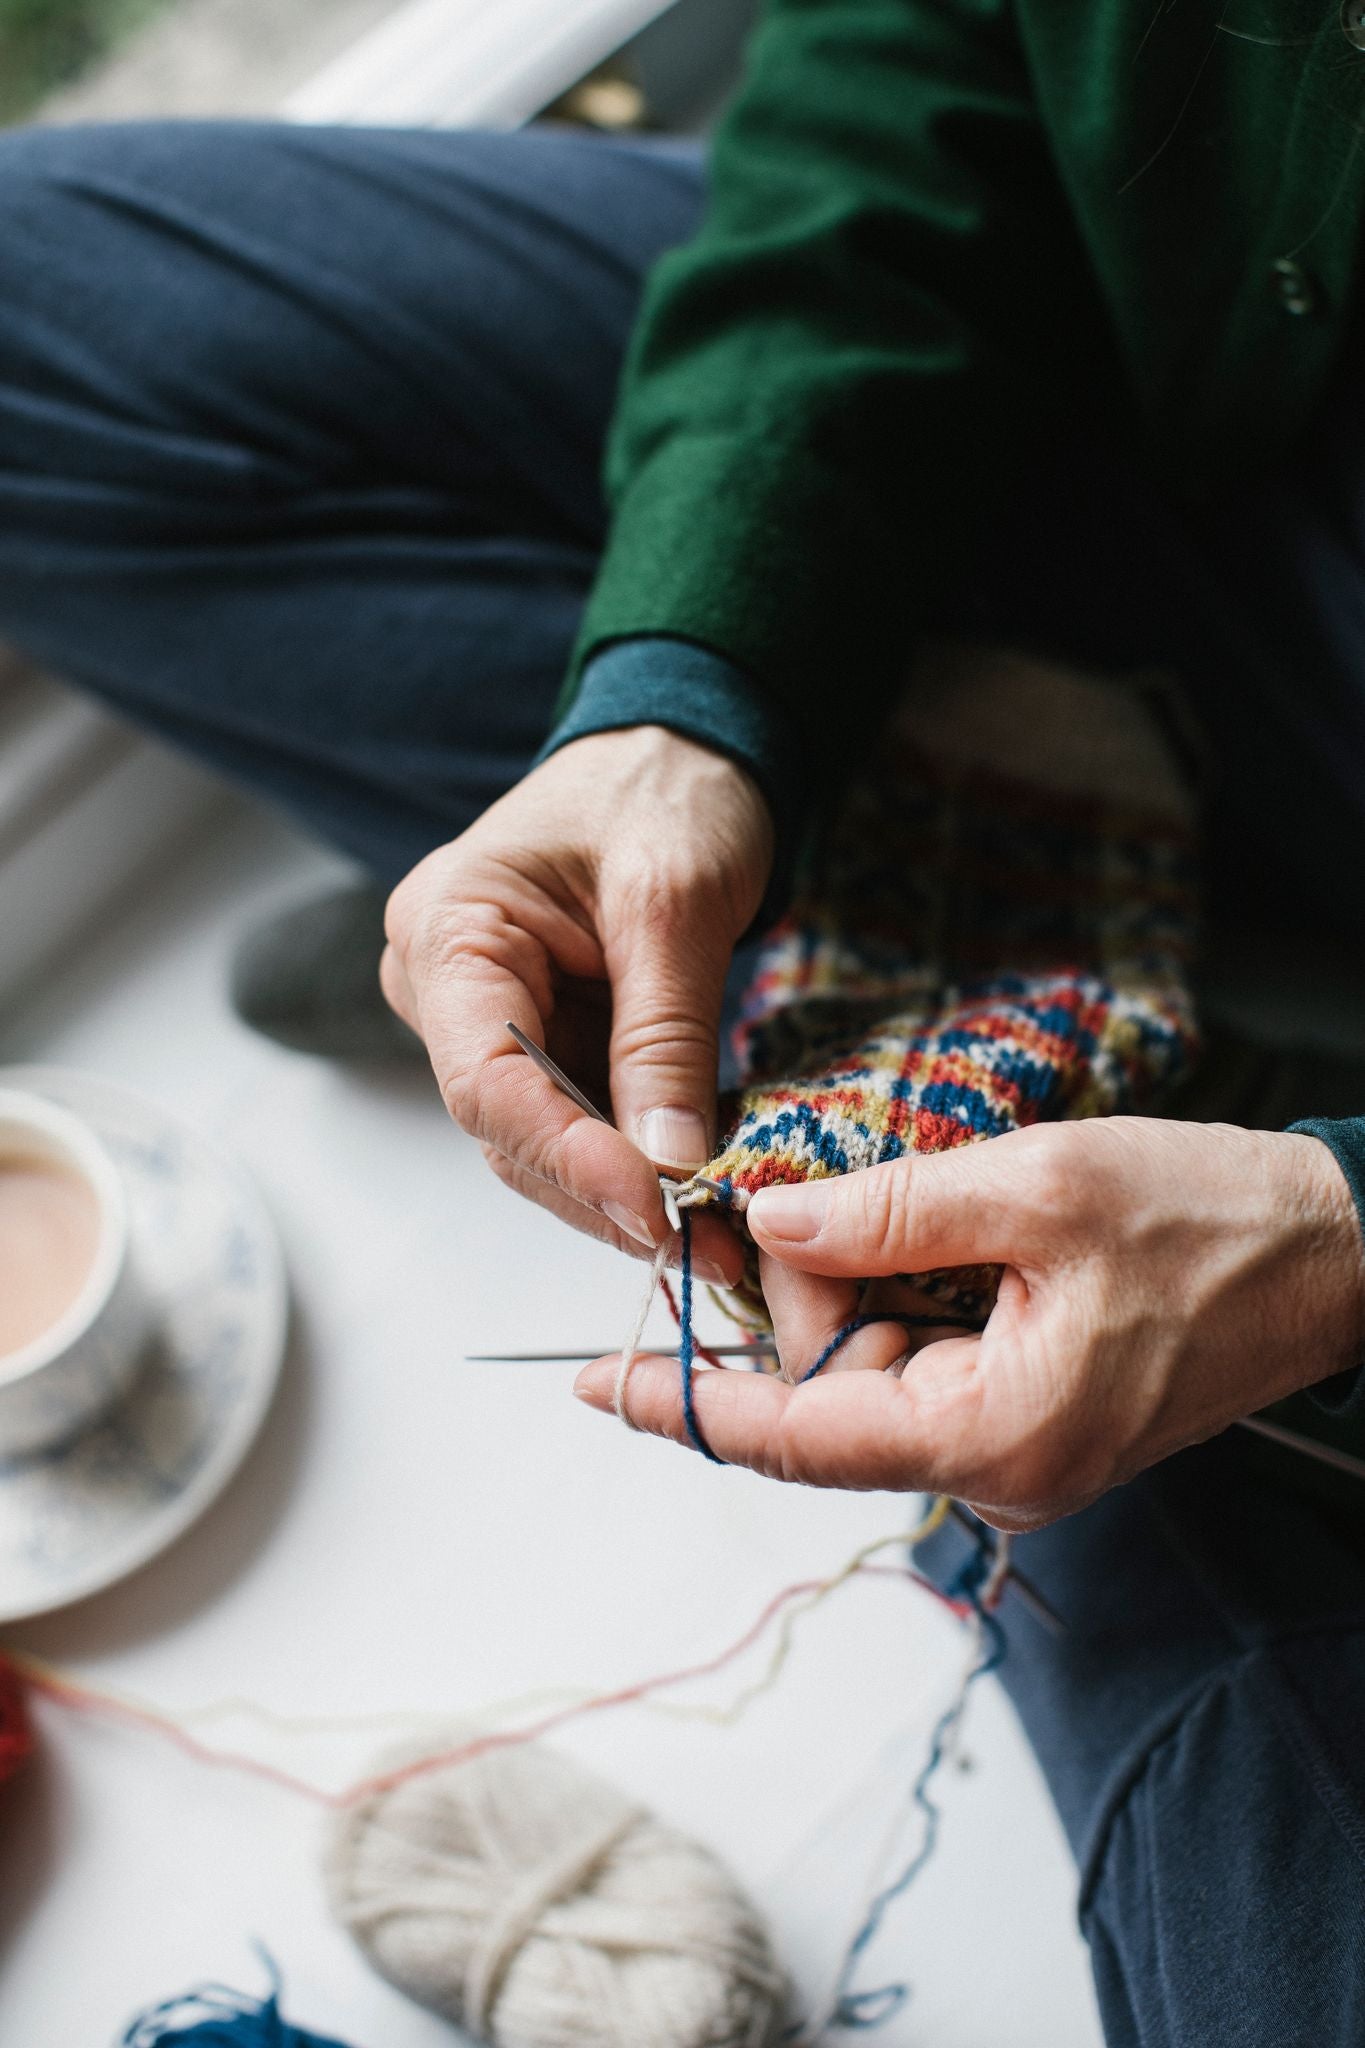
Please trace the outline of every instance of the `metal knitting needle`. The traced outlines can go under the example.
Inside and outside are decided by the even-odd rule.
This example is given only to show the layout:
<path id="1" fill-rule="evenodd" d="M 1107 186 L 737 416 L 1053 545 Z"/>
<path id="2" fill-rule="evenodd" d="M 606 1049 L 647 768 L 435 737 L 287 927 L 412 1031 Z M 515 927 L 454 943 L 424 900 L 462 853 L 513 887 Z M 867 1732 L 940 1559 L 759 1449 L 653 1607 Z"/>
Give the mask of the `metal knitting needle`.
<path id="1" fill-rule="evenodd" d="M 509 1020 L 505 1027 L 519 1047 L 538 1067 L 556 1087 L 588 1115 L 612 1128 L 612 1123 L 558 1066 L 549 1055 Z M 671 1186 L 682 1181 L 703 1187 L 728 1199 L 728 1191 L 716 1182 L 698 1174 L 660 1174 L 661 1185 Z"/>
<path id="2" fill-rule="evenodd" d="M 1066 1625 L 1034 1585 L 1012 1563 L 1007 1566 L 1005 1577 L 1041 1624 L 1055 1634 L 1066 1633 Z M 553 1352 L 468 1355 L 465 1363 L 572 1363 L 589 1362 L 605 1354 L 593 1352 Z M 760 1341 L 755 1344 L 720 1344 L 706 1346 L 713 1357 L 754 1357 L 775 1356 L 776 1346 Z M 949 1512 L 974 1535 L 975 1530 L 964 1509 L 957 1502 L 950 1502 Z M 658 1349 L 651 1347 L 648 1355 L 676 1359 L 681 1355 L 676 1348 Z"/>
<path id="3" fill-rule="evenodd" d="M 1040 1623 L 1055 1634 L 1066 1633 L 1066 1625 L 1034 1585 L 1012 1563 L 1006 1567 L 1005 1578 Z M 468 1355 L 465 1363 L 587 1363 L 604 1354 L 588 1352 L 543 1352 L 539 1353 Z M 774 1355 L 775 1347 L 769 1345 L 722 1344 L 706 1347 L 716 1357 L 757 1357 Z M 974 1528 L 960 1504 L 952 1502 L 949 1510 L 964 1527 L 975 1534 Z M 651 1349 L 648 1355 L 673 1359 L 680 1357 L 678 1349 Z"/>
<path id="4" fill-rule="evenodd" d="M 1065 1633 L 1066 1625 L 1034 1585 L 1012 1563 L 1007 1566 L 1005 1577 L 1040 1623 L 1054 1633 Z M 504 1354 L 469 1354 L 465 1363 L 587 1363 L 606 1353 L 590 1351 L 571 1352 L 556 1351 Z M 754 1359 L 777 1356 L 777 1346 L 772 1340 L 759 1338 L 750 1343 L 726 1343 L 706 1346 L 712 1356 Z M 975 1534 L 975 1528 L 966 1511 L 957 1502 L 950 1502 L 949 1511 L 970 1533 Z M 677 1348 L 651 1348 L 649 1355 L 676 1359 L 681 1355 Z"/>
<path id="5" fill-rule="evenodd" d="M 1329 1467 L 1360 1479 L 1365 1479 L 1365 1460 L 1269 1421 L 1259 1416 L 1239 1417 L 1239 1425 L 1245 1429 Z"/>
<path id="6" fill-rule="evenodd" d="M 1023 1603 L 1040 1623 L 1053 1635 L 1068 1634 L 1066 1623 L 1037 1588 L 1011 1561 L 1006 1567 L 1004 1581 L 1013 1588 Z M 948 1505 L 948 1514 L 975 1540 L 979 1539 L 979 1528 L 976 1520 L 960 1502 L 950 1499 Z"/>
<path id="7" fill-rule="evenodd" d="M 574 1363 L 589 1362 L 607 1355 L 619 1347 L 608 1346 L 604 1351 L 551 1351 L 509 1354 L 468 1354 L 465 1363 Z M 776 1356 L 775 1346 L 769 1343 L 730 1343 L 705 1346 L 715 1356 L 756 1358 Z M 645 1351 L 651 1356 L 676 1359 L 681 1355 L 679 1349 L 648 1346 Z"/>

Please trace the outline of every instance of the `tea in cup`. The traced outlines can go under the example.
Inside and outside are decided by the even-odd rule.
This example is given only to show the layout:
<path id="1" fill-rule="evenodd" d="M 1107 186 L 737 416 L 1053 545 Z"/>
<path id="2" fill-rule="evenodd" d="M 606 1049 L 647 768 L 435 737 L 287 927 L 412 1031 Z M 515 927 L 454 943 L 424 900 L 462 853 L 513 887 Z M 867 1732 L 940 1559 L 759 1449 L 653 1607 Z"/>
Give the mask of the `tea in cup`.
<path id="1" fill-rule="evenodd" d="M 31 1453 L 69 1437 L 108 1407 L 128 1387 L 147 1332 L 145 1305 L 130 1253 L 128 1203 L 120 1175 L 102 1142 L 83 1120 L 39 1095 L 0 1088 L 0 1457 Z"/>

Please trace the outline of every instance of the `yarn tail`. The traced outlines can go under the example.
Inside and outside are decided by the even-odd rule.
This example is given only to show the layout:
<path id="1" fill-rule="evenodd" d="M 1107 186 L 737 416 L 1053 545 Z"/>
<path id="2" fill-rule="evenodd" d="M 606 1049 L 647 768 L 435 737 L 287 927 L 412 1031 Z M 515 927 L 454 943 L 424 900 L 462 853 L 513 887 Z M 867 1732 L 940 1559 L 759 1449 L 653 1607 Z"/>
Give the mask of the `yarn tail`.
<path id="1" fill-rule="evenodd" d="M 221 1985 L 208 1984 L 155 2006 L 133 2021 L 123 2036 L 122 2048 L 345 2048 L 338 2040 L 297 2029 L 285 2021 L 278 2006 L 279 1988 L 277 1979 L 267 1997 L 260 2001 Z M 272 1979 L 277 1977 L 272 1963 L 266 1958 Z"/>
<path id="2" fill-rule="evenodd" d="M 909 1983 L 898 1981 L 867 1990 L 854 1989 L 854 1979 L 864 1955 L 880 1931 L 892 1906 L 905 1896 L 930 1861 L 938 1845 L 943 1812 L 933 1796 L 933 1789 L 963 1720 L 972 1690 L 978 1682 L 999 1667 L 1006 1653 L 1006 1636 L 992 1609 L 1003 1575 L 1006 1553 L 991 1553 L 983 1534 L 977 1548 L 948 1592 L 969 1605 L 978 1648 L 954 1697 L 934 1726 L 926 1759 L 911 1790 L 911 1802 L 924 1817 L 920 1842 L 897 1875 L 874 1894 L 845 1954 L 824 2026 L 861 2031 L 882 2025 L 902 2007 L 910 1995 Z M 803 2029 L 798 2038 L 803 2043 L 822 2036 L 823 2026 L 812 2031 Z"/>

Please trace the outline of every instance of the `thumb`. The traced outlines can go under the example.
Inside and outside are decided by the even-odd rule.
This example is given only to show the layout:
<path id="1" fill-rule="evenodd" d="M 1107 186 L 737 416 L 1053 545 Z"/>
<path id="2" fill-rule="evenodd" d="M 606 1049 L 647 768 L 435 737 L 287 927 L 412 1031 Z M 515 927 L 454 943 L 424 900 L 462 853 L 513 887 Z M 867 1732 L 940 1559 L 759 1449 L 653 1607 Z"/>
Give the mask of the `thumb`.
<path id="1" fill-rule="evenodd" d="M 620 1127 L 656 1165 L 686 1174 L 705 1166 L 714 1146 L 719 1023 L 730 948 L 727 940 L 669 931 L 665 925 L 623 941 L 618 950 L 619 966 L 612 961 L 613 1009 L 610 1053 L 612 1101 Z"/>
<path id="2" fill-rule="evenodd" d="M 1015 1263 L 1032 1238 L 1047 1178 L 1038 1174 L 1038 1133 L 1023 1130 L 935 1155 L 912 1156 L 835 1178 L 760 1189 L 746 1210 L 746 1224 L 763 1251 L 812 1273 L 863 1277 L 920 1272 L 939 1266 Z"/>

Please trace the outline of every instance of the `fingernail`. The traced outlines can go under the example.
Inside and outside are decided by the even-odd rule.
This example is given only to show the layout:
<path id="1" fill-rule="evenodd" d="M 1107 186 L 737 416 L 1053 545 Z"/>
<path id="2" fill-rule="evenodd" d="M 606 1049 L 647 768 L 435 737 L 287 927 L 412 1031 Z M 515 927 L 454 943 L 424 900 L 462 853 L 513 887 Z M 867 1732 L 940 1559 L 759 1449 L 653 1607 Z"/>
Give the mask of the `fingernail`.
<path id="1" fill-rule="evenodd" d="M 623 1205 L 607 1199 L 602 1204 L 602 1212 L 618 1229 L 638 1243 L 650 1249 L 654 1249 L 655 1241 L 648 1225 L 643 1218 Z"/>
<path id="2" fill-rule="evenodd" d="M 806 1241 L 818 1234 L 825 1216 L 828 1191 L 817 1183 L 764 1188 L 756 1193 L 749 1204 L 746 1219 L 751 1227 L 756 1223 L 766 1236 L 797 1242 Z"/>
<path id="3" fill-rule="evenodd" d="M 728 1287 L 730 1283 L 718 1262 L 706 1255 L 694 1254 L 692 1264 L 693 1278 L 714 1286 Z M 681 1246 L 676 1240 L 671 1247 L 668 1264 L 671 1271 L 678 1272 L 681 1267 Z"/>
<path id="4" fill-rule="evenodd" d="M 610 1412 L 613 1406 L 612 1393 L 614 1373 L 611 1367 L 598 1362 L 585 1368 L 577 1377 L 573 1386 L 574 1395 L 586 1404 L 600 1412 Z"/>
<path id="5" fill-rule="evenodd" d="M 654 1163 L 694 1172 L 704 1166 L 709 1155 L 708 1133 L 704 1119 L 694 1110 L 678 1107 L 653 1109 L 641 1117 L 638 1128 L 640 1147 Z"/>

